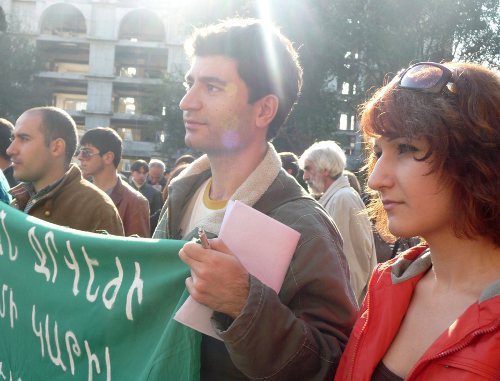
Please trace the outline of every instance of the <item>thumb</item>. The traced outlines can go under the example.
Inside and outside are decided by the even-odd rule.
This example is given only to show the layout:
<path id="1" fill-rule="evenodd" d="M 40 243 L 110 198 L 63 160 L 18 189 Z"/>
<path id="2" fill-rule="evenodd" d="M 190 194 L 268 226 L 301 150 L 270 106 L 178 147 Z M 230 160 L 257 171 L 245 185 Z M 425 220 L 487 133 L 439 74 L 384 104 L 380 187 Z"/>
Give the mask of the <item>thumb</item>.
<path id="1" fill-rule="evenodd" d="M 226 245 L 222 239 L 218 238 L 215 238 L 210 240 L 210 244 L 212 249 L 226 254 L 234 256 L 234 254 Z"/>

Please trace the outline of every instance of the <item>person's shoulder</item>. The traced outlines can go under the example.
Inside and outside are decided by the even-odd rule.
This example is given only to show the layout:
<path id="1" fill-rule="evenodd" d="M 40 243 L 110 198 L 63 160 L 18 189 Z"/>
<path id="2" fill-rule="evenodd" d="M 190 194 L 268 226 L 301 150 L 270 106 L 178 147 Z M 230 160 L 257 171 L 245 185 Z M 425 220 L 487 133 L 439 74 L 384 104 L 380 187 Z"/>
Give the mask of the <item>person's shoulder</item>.
<path id="1" fill-rule="evenodd" d="M 281 222 L 302 234 L 300 240 L 303 241 L 318 238 L 325 238 L 329 240 L 333 239 L 338 240 L 338 233 L 332 218 L 318 202 L 311 198 L 305 197 L 287 201 L 270 212 L 269 216 Z"/>
<path id="2" fill-rule="evenodd" d="M 343 197 L 353 199 L 361 199 L 361 197 L 356 191 L 356 190 L 349 185 L 339 187 L 336 191 L 335 194 L 336 197 Z"/>
<path id="3" fill-rule="evenodd" d="M 141 202 L 147 202 L 147 198 L 144 195 L 134 188 L 127 182 L 120 178 L 119 178 L 118 182 L 120 185 L 120 190 L 124 193 L 125 193 Z"/>
<path id="4" fill-rule="evenodd" d="M 392 278 L 397 279 L 407 279 L 426 271 L 431 265 L 430 253 L 428 245 L 424 242 L 405 251 L 397 255 L 393 258 L 385 262 L 378 264 L 374 271 L 374 277 L 376 273 L 380 276 L 385 273 L 390 273 Z"/>
<path id="5" fill-rule="evenodd" d="M 85 202 L 89 208 L 94 207 L 110 207 L 114 210 L 116 209 L 114 204 L 110 197 L 103 191 L 95 185 L 84 178 L 80 178 L 79 181 L 74 181 L 70 182 L 65 185 L 67 191 L 72 193 L 82 201 L 86 201 Z"/>
<path id="6" fill-rule="evenodd" d="M 141 190 L 143 190 L 149 194 L 155 196 L 158 194 L 159 195 L 161 195 L 161 192 L 153 187 L 150 183 L 146 182 L 142 185 Z"/>
<path id="7" fill-rule="evenodd" d="M 336 191 L 332 198 L 335 203 L 348 204 L 360 208 L 364 208 L 364 203 L 361 197 L 354 188 L 349 186 L 347 187 L 342 187 Z"/>

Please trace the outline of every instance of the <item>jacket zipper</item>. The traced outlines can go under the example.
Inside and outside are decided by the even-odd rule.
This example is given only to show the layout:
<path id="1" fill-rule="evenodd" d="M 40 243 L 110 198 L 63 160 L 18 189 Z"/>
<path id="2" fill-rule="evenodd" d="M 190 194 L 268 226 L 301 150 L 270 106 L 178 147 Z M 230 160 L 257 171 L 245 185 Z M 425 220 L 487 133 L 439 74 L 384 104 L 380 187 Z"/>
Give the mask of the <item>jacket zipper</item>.
<path id="1" fill-rule="evenodd" d="M 499 325 L 498 322 L 492 326 L 488 328 L 478 330 L 471 333 L 458 344 L 451 348 L 439 353 L 436 355 L 426 359 L 419 361 L 408 375 L 406 379 L 408 381 L 412 379 L 415 373 L 422 364 L 448 356 L 451 354 L 458 352 L 467 347 L 473 339 L 480 335 L 490 333 L 498 329 Z"/>
<path id="2" fill-rule="evenodd" d="M 370 306 L 371 294 L 373 291 L 369 288 L 367 293 L 366 296 L 366 311 L 367 313 L 365 322 L 361 330 L 360 329 L 360 334 L 359 338 L 355 343 L 354 350 L 353 348 L 352 364 L 349 370 L 347 379 L 352 379 L 352 376 L 355 364 L 355 360 L 359 346 L 360 343 L 366 331 L 367 323 L 368 325 Z"/>
<path id="3" fill-rule="evenodd" d="M 378 277 L 376 282 L 371 278 L 370 278 L 368 290 L 366 296 L 366 310 L 367 314 L 365 322 L 360 332 L 359 339 L 355 343 L 353 351 L 352 360 L 352 364 L 349 369 L 347 373 L 347 379 L 351 381 L 352 377 L 355 365 L 355 361 L 354 361 L 357 356 L 357 352 L 361 341 L 365 335 L 367 325 L 368 325 L 370 314 L 370 310 L 371 294 L 374 292 L 373 289 L 375 287 L 375 283 L 379 282 L 384 276 L 384 270 Z M 372 271 L 372 276 L 381 268 L 379 263 Z M 389 274 L 392 275 L 392 267 L 394 264 L 394 257 L 391 261 L 393 261 L 391 265 L 391 269 L 389 270 Z M 417 257 L 421 255 L 420 253 Z M 415 258 L 412 258 L 413 261 Z"/>

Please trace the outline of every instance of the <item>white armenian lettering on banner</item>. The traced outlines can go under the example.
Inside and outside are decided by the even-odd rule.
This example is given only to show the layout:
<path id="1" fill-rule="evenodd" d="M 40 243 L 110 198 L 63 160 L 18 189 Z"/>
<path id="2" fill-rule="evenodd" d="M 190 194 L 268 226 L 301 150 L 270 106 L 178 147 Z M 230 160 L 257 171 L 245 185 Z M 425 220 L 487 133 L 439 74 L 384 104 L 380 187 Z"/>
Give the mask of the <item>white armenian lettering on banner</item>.
<path id="1" fill-rule="evenodd" d="M 172 320 L 178 305 L 185 300 L 185 280 L 190 270 L 177 256 L 184 241 L 127 238 L 84 232 L 54 225 L 25 214 L 0 202 L 0 381 L 67 381 L 119 381 L 123 380 L 146 381 L 169 379 L 198 380 L 199 352 L 188 350 L 188 346 L 202 341 L 195 333 Z"/>

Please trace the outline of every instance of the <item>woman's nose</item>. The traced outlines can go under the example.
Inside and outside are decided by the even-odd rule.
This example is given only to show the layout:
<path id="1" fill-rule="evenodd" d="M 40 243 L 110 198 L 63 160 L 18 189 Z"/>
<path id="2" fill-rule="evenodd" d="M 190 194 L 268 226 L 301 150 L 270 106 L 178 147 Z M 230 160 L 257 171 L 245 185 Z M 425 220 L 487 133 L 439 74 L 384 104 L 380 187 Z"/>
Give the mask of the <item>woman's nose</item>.
<path id="1" fill-rule="evenodd" d="M 367 184 L 371 189 L 375 190 L 379 190 L 382 188 L 391 186 L 392 182 L 393 182 L 392 177 L 392 171 L 387 160 L 382 155 L 376 162 L 370 175 L 368 179 Z"/>

